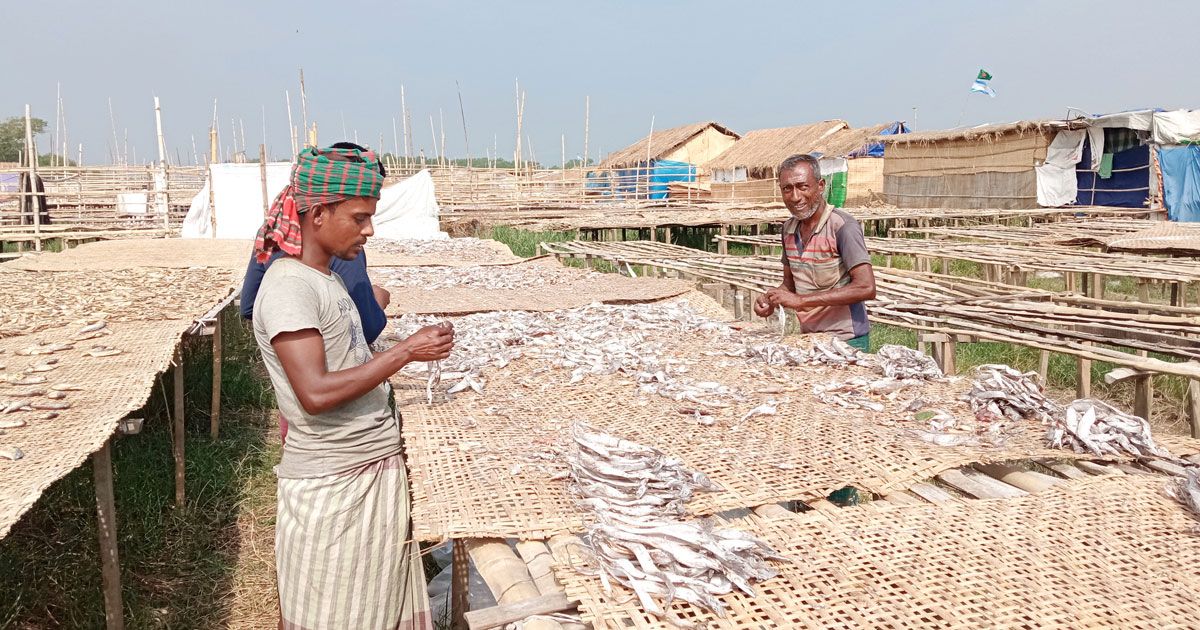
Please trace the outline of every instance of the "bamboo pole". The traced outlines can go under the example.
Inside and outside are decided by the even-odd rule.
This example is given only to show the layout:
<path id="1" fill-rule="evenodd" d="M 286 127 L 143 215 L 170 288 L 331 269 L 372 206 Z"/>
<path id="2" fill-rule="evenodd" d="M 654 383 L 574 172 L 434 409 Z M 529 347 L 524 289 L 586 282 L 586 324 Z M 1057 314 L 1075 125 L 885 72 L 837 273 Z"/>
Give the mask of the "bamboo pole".
<path id="1" fill-rule="evenodd" d="M 588 166 L 589 156 L 588 154 L 590 125 L 590 95 L 585 95 L 585 118 L 584 133 L 583 152 L 581 164 L 581 170 L 586 171 Z"/>
<path id="2" fill-rule="evenodd" d="M 155 200 L 156 210 L 162 212 L 163 218 L 163 226 L 166 231 L 170 229 L 169 209 L 166 192 L 167 164 L 166 147 L 162 124 L 162 116 L 159 96 L 154 96 L 154 103 L 159 167 L 159 178 L 155 182 Z"/>
<path id="3" fill-rule="evenodd" d="M 307 99 L 303 69 L 299 68 L 299 73 L 302 115 L 302 119 L 303 127 L 307 130 L 309 129 L 307 111 Z M 314 122 L 314 131 L 310 137 L 310 140 L 315 134 L 315 120 Z M 313 140 L 309 146 L 316 146 L 315 140 Z"/>
<path id="4" fill-rule="evenodd" d="M 33 218 L 35 251 L 42 252 L 41 225 L 41 210 L 37 193 L 38 171 L 38 156 L 33 134 L 30 104 L 25 104 L 25 150 L 29 171 L 29 206 L 33 214 Z"/>
<path id="5" fill-rule="evenodd" d="M 213 173 L 213 169 L 219 158 L 218 133 L 215 125 L 210 128 L 210 152 L 208 166 L 209 210 L 210 216 L 211 238 L 217 238 L 217 209 L 215 205 L 215 183 Z"/>
<path id="6" fill-rule="evenodd" d="M 175 503 L 176 508 L 183 508 L 185 504 L 185 425 L 184 418 L 185 410 L 184 387 L 185 380 L 182 342 L 175 353 L 173 375 L 174 403 L 174 411 L 172 420 L 173 432 L 172 438 L 173 444 Z"/>
<path id="7" fill-rule="evenodd" d="M 290 95 L 289 91 L 285 89 L 285 98 L 287 110 L 289 135 L 290 139 L 291 154 L 294 158 L 299 153 L 297 133 L 296 127 L 294 126 L 293 115 L 290 99 Z"/>
<path id="8" fill-rule="evenodd" d="M 210 436 L 213 441 L 219 439 L 221 416 L 221 402 L 222 380 L 223 354 L 223 310 L 216 313 L 212 337 L 212 379 L 210 425 Z"/>
<path id="9" fill-rule="evenodd" d="M 94 486 L 97 508 L 97 529 L 101 560 L 102 590 L 104 602 L 106 629 L 111 630 L 123 630 L 124 624 L 117 532 L 117 523 L 111 454 L 111 436 L 92 456 Z"/>

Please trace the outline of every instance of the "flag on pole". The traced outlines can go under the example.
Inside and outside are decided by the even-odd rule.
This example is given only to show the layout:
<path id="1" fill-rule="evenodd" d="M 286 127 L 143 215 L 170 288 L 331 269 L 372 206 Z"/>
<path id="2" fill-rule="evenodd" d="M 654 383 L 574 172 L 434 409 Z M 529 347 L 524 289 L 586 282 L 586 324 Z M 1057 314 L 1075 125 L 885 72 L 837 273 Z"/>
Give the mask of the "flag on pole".
<path id="1" fill-rule="evenodd" d="M 970 88 L 970 91 L 985 94 L 994 98 L 996 94 L 993 88 L 990 87 L 989 81 L 994 77 L 984 69 L 980 69 L 976 78 Z"/>

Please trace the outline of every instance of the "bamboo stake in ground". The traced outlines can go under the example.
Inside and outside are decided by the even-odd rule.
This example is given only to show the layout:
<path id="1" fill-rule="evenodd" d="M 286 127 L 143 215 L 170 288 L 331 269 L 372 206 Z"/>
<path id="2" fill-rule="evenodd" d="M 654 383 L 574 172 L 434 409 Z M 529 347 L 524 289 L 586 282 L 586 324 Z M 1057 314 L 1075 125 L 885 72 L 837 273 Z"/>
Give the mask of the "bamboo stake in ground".
<path id="1" fill-rule="evenodd" d="M 30 104 L 25 104 L 25 129 L 26 135 L 25 150 L 29 168 L 29 207 L 33 213 L 33 218 L 35 245 L 35 251 L 42 251 L 41 228 L 41 209 L 38 201 L 37 188 L 38 174 L 37 176 L 38 157 L 36 148 L 33 138 L 30 108 Z"/>
<path id="2" fill-rule="evenodd" d="M 218 311 L 215 318 L 212 339 L 213 348 L 212 353 L 213 360 L 212 371 L 211 409 L 210 422 L 210 436 L 213 441 L 219 439 L 221 408 L 222 372 L 223 362 L 223 326 L 222 322 L 224 309 Z"/>
<path id="3" fill-rule="evenodd" d="M 181 343 L 175 354 L 173 374 L 174 404 L 174 411 L 172 420 L 173 432 L 173 447 L 175 502 L 176 508 L 183 508 L 185 504 L 185 427 L 184 416 L 185 412 L 183 348 Z"/>
<path id="4" fill-rule="evenodd" d="M 117 536 L 117 525 L 110 444 L 111 437 L 92 456 L 95 494 L 96 498 L 98 531 L 102 573 L 102 589 L 104 600 L 106 626 L 108 630 L 124 630 L 120 569 Z"/>

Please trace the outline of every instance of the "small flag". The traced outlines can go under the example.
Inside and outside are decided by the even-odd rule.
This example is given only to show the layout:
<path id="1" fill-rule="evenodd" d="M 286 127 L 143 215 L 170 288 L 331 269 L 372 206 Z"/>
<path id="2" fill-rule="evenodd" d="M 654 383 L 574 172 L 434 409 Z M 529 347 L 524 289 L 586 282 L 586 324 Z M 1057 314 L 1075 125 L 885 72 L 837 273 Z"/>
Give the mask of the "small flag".
<path id="1" fill-rule="evenodd" d="M 970 91 L 985 94 L 993 98 L 997 95 L 990 86 L 988 82 L 994 77 L 984 69 L 980 69 L 976 78 L 970 88 Z"/>
<path id="2" fill-rule="evenodd" d="M 984 94 L 994 98 L 996 94 L 993 88 L 990 87 L 986 81 L 977 80 L 973 82 L 970 88 L 970 92 L 976 92 Z"/>

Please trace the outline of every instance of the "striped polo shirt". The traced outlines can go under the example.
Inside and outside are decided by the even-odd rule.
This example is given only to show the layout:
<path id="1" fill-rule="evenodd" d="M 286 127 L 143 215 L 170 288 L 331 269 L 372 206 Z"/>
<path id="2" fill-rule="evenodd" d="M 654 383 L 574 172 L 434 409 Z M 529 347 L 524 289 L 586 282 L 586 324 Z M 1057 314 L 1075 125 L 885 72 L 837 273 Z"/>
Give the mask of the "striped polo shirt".
<path id="1" fill-rule="evenodd" d="M 859 265 L 871 263 L 861 227 L 853 217 L 838 208 L 828 205 L 821 216 L 809 243 L 802 242 L 799 220 L 793 217 L 786 221 L 782 229 L 783 263 L 790 268 L 797 294 L 803 295 L 846 286 L 851 282 L 850 270 Z M 818 307 L 796 312 L 803 333 L 823 332 L 835 335 L 842 339 L 849 339 L 867 334 L 870 328 L 864 302 L 849 305 Z"/>

